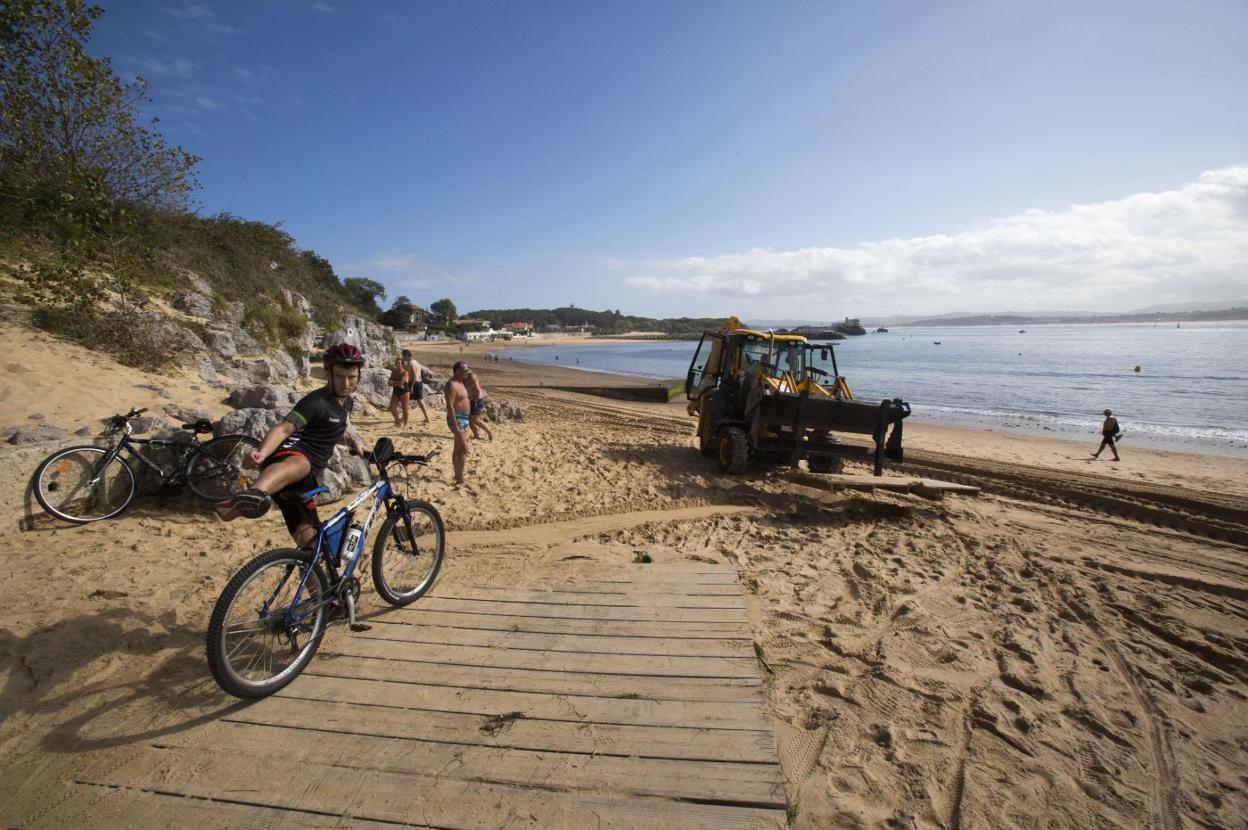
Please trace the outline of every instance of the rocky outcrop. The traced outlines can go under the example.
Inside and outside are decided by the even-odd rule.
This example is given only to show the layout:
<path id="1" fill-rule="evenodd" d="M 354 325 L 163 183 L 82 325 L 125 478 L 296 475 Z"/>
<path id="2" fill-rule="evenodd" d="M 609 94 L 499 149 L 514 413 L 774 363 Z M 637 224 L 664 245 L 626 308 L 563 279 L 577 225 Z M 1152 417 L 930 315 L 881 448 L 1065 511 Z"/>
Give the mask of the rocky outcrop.
<path id="1" fill-rule="evenodd" d="M 286 413 L 280 413 L 275 410 L 253 407 L 233 411 L 224 416 L 214 424 L 214 435 L 219 436 L 229 434 L 245 434 L 260 440 L 266 435 L 269 430 L 283 419 Z"/>
<path id="2" fill-rule="evenodd" d="M 237 387 L 231 390 L 228 400 L 230 405 L 238 409 L 248 409 L 259 408 L 264 409 L 289 410 L 298 399 L 295 392 L 268 384 L 261 384 L 247 387 Z"/>
<path id="3" fill-rule="evenodd" d="M 63 440 L 67 437 L 67 431 L 53 426 L 40 425 L 40 426 L 18 428 L 8 439 L 8 443 L 16 445 Z"/>
<path id="4" fill-rule="evenodd" d="M 215 292 L 210 282 L 195 272 L 188 269 L 182 269 L 182 275 L 188 282 L 194 291 L 212 298 Z"/>
<path id="5" fill-rule="evenodd" d="M 485 414 L 487 419 L 494 422 L 502 422 L 506 421 L 517 422 L 523 422 L 523 413 L 519 406 L 505 399 L 496 399 L 487 396 L 485 403 Z"/>
<path id="6" fill-rule="evenodd" d="M 175 295 L 171 301 L 174 308 L 191 316 L 207 320 L 212 318 L 213 312 L 213 300 L 208 295 L 197 292 L 182 292 Z"/>
<path id="7" fill-rule="evenodd" d="M 340 317 L 340 327 L 326 334 L 322 342 L 322 347 L 327 348 L 341 342 L 351 343 L 362 351 L 370 367 L 388 366 L 398 352 L 397 342 L 394 338 L 392 329 L 377 324 L 354 315 L 345 314 Z"/>

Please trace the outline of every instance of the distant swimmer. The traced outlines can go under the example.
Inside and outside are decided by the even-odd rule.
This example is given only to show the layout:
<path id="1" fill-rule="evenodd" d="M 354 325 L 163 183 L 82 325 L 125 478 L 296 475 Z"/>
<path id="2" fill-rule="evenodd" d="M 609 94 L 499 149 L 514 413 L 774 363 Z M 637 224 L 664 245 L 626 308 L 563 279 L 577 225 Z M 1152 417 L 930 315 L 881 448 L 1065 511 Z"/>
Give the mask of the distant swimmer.
<path id="1" fill-rule="evenodd" d="M 1120 461 L 1120 457 L 1116 448 L 1116 441 L 1121 434 L 1121 430 L 1118 422 L 1109 408 L 1103 411 L 1105 418 L 1101 428 L 1102 441 L 1096 452 L 1092 454 L 1092 459 L 1097 459 L 1102 451 L 1108 446 L 1113 454 L 1113 461 Z"/>

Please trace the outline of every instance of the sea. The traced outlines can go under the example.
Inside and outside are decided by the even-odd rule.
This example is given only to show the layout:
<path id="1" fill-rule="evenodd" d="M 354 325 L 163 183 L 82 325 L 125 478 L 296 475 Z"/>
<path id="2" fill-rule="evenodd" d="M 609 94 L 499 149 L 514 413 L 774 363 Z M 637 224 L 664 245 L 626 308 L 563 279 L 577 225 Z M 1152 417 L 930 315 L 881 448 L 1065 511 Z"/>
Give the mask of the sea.
<path id="1" fill-rule="evenodd" d="M 1112 409 L 1124 428 L 1124 448 L 1137 444 L 1248 457 L 1248 321 L 1197 323 L 936 327 L 892 327 L 890 331 L 850 337 L 834 344 L 839 368 L 858 400 L 903 399 L 911 403 L 915 419 L 940 424 L 1039 433 L 1096 440 L 1104 408 Z M 586 371 L 661 379 L 684 378 L 697 345 L 696 340 L 542 345 L 500 348 L 499 353 L 516 360 Z"/>

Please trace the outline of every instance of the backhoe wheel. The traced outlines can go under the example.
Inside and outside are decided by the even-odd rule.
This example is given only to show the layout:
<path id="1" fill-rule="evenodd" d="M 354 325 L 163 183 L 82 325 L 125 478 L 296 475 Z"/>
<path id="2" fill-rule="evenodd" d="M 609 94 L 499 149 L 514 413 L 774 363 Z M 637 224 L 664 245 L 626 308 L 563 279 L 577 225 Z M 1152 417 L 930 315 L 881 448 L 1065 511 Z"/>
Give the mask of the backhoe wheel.
<path id="1" fill-rule="evenodd" d="M 840 458 L 825 456 L 815 456 L 808 459 L 809 470 L 813 473 L 830 474 L 841 474 L 844 470 L 844 460 Z"/>
<path id="2" fill-rule="evenodd" d="M 718 446 L 718 458 L 721 471 L 729 473 L 738 473 L 744 470 L 748 458 L 749 448 L 747 436 L 743 430 L 737 427 L 727 427 L 721 431 Z"/>

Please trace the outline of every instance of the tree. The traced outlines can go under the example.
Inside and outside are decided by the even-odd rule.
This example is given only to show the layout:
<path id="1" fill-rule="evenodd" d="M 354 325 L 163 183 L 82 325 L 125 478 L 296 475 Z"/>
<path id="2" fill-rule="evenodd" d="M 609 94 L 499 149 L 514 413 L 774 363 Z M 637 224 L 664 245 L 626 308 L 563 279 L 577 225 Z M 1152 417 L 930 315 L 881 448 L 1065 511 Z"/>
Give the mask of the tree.
<path id="1" fill-rule="evenodd" d="M 435 316 L 436 321 L 438 325 L 445 329 L 451 327 L 458 315 L 455 304 L 449 299 L 445 298 L 435 302 L 430 305 L 430 310 Z"/>
<path id="2" fill-rule="evenodd" d="M 411 299 L 405 295 L 400 295 L 395 299 L 390 308 L 381 315 L 381 322 L 396 329 L 407 328 L 411 323 Z"/>
<path id="3" fill-rule="evenodd" d="M 197 183 L 193 170 L 199 159 L 178 147 L 168 145 L 160 134 L 137 124 L 139 106 L 147 101 L 147 84 L 141 78 L 125 85 L 116 78 L 108 60 L 91 58 L 83 48 L 102 9 L 77 0 L 8 0 L 0 6 L 0 184 L 7 201 L 25 206 L 28 215 L 42 205 L 75 202 L 91 204 L 101 197 L 111 202 L 160 208 L 185 208 Z"/>
<path id="4" fill-rule="evenodd" d="M 374 318 L 378 320 L 381 316 L 382 312 L 377 300 L 386 298 L 386 291 L 383 285 L 373 280 L 360 277 L 351 277 L 343 280 L 343 286 L 349 301 L 360 309 L 369 313 Z"/>

